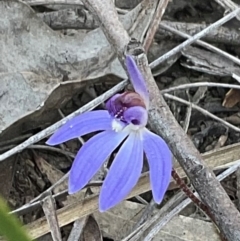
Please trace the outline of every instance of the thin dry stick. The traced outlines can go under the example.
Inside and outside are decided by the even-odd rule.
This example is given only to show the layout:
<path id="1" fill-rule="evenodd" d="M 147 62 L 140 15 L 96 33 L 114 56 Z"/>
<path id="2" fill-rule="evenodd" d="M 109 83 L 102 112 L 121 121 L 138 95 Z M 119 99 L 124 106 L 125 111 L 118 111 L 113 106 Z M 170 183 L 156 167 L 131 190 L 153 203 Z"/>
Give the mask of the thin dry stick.
<path id="1" fill-rule="evenodd" d="M 188 101 L 182 99 L 178 97 L 168 94 L 164 94 L 165 97 L 169 99 L 177 101 L 186 105 L 189 106 L 191 105 L 193 109 L 195 109 L 202 113 L 203 114 L 210 117 L 215 120 L 216 120 L 226 126 L 238 132 L 240 132 L 240 128 L 236 127 L 233 125 L 225 121 L 218 117 L 206 110 Z"/>
<path id="2" fill-rule="evenodd" d="M 32 6 L 44 5 L 57 4 L 66 5 L 64 4 L 69 5 L 73 5 L 78 6 L 78 5 L 82 6 L 83 4 L 81 0 L 22 0 Z"/>
<path id="3" fill-rule="evenodd" d="M 3 146 L 10 145 L 8 144 L 13 144 L 17 142 L 23 141 L 23 140 L 28 138 L 33 134 L 24 134 L 26 135 L 22 135 L 11 139 L 10 140 L 6 140 L 2 142 L 0 142 L 0 147 Z"/>
<path id="4" fill-rule="evenodd" d="M 155 14 L 155 15 L 151 24 L 149 28 L 143 45 L 146 52 L 148 52 L 148 50 L 152 42 L 159 25 L 160 22 L 168 4 L 169 0 L 160 0 L 157 7 Z"/>
<path id="5" fill-rule="evenodd" d="M 163 20 L 160 25 L 160 29 L 158 30 L 156 34 L 156 38 L 158 41 L 162 39 L 168 39 L 173 37 L 174 35 L 163 30 L 161 30 L 161 24 L 166 25 L 164 26 L 169 26 L 182 32 L 191 35 L 193 35 L 199 32 L 211 24 L 201 23 L 196 23 L 190 22 L 192 23 L 185 22 L 165 21 Z M 230 28 L 223 26 L 221 26 L 216 29 L 214 29 L 205 36 L 204 37 L 206 42 L 210 43 L 212 42 L 222 44 L 238 45 L 239 41 L 238 42 L 239 36 L 239 31 L 235 28 Z M 181 39 L 179 38 L 177 37 L 177 39 Z"/>
<path id="6" fill-rule="evenodd" d="M 129 234 L 127 238 L 126 238 L 123 240 L 128 239 L 134 236 L 139 231 L 137 231 L 140 226 L 142 227 L 142 223 L 144 227 L 150 219 L 151 219 L 153 211 L 152 211 L 155 207 L 156 209 L 156 205 L 153 198 L 147 207 L 142 214 L 140 219 L 139 220 L 133 228 L 131 234 Z M 179 192 L 176 194 L 169 200 L 167 202 L 159 211 L 158 209 L 158 214 L 160 214 L 160 216 L 164 216 L 163 215 L 171 210 L 177 205 L 183 201 L 186 197 L 186 196 L 183 192 Z"/>
<path id="7" fill-rule="evenodd" d="M 50 227 L 52 237 L 53 241 L 62 241 L 60 229 L 58 223 L 58 221 L 56 213 L 55 204 L 56 206 L 55 201 L 52 196 L 50 192 L 49 195 L 43 200 L 42 205 L 43 210 L 48 223 Z"/>
<path id="8" fill-rule="evenodd" d="M 218 48 L 203 41 L 199 40 L 197 40 L 196 43 L 201 46 L 204 47 L 209 50 L 225 57 L 229 59 L 235 63 L 239 65 L 240 65 L 240 60 L 232 55 Z M 172 27 L 162 23 L 160 23 L 160 27 L 161 27 L 166 30 L 178 35 L 184 38 L 187 38 L 189 39 L 193 36 L 191 36 L 176 29 L 172 28 Z"/>
<path id="9" fill-rule="evenodd" d="M 185 132 L 186 134 L 189 127 L 192 113 L 192 106 L 188 106 L 187 110 L 186 111 L 184 120 L 183 129 Z"/>
<path id="10" fill-rule="evenodd" d="M 213 29 L 218 27 L 222 25 L 230 20 L 235 17 L 240 12 L 240 8 L 239 8 L 234 11 L 230 13 L 216 22 L 212 24 L 197 34 L 193 36 L 168 52 L 150 64 L 150 67 L 153 68 L 157 66 L 161 63 L 173 56 L 177 53 L 184 49 L 186 47 L 190 45 L 199 39 L 203 37 L 209 33 Z"/>
<path id="11" fill-rule="evenodd" d="M 65 150 L 50 146 L 42 145 L 31 145 L 26 148 L 31 149 L 38 149 L 50 151 L 56 152 L 64 155 L 68 157 L 74 158 L 76 155 L 73 153 Z"/>
<path id="12" fill-rule="evenodd" d="M 151 107 L 149 111 L 149 125 L 157 134 L 162 136 L 168 144 L 173 153 L 184 169 L 192 183 L 194 187 L 201 196 L 201 200 L 209 206 L 219 228 L 228 239 L 232 241 L 240 241 L 240 215 L 223 188 L 216 178 L 214 174 L 205 164 L 200 154 L 196 149 L 193 144 L 177 123 L 160 93 L 156 84 L 152 76 L 151 71 L 147 63 L 147 59 L 144 54 L 140 54 L 142 51 L 134 41 L 129 42 L 130 38 L 120 22 L 119 21 L 118 16 L 111 2 L 107 0 L 84 0 L 83 3 L 95 16 L 101 24 L 101 27 L 106 37 L 115 49 L 123 66 L 124 64 L 123 54 L 126 50 L 126 46 L 128 49 L 127 54 L 136 55 L 138 59 L 142 61 L 142 72 L 147 83 L 151 99 Z M 186 46 L 199 38 L 204 36 L 207 32 L 234 17 L 240 11 L 238 10 L 226 16 L 221 20 L 214 24 L 209 28 L 199 34 L 188 40 L 176 50 L 172 51 L 161 60 L 162 61 L 168 58 Z M 114 24 L 115 28 L 111 28 Z"/>
<path id="13" fill-rule="evenodd" d="M 73 227 L 71 231 L 67 241 L 76 241 L 80 240 L 80 237 L 89 218 L 89 216 L 85 216 L 87 217 L 84 217 L 75 221 L 73 225 Z"/>
<path id="14" fill-rule="evenodd" d="M 32 200 L 31 199 L 30 204 L 32 204 L 42 199 L 56 187 L 68 178 L 69 174 L 69 172 L 68 172 L 63 176 L 55 183 L 46 190 L 40 194 Z M 23 206 L 24 207 L 21 208 L 28 207 L 28 204 L 27 204 Z"/>
<path id="15" fill-rule="evenodd" d="M 196 83 L 184 84 L 172 87 L 162 90 L 161 91 L 162 95 L 163 94 L 171 92 L 178 90 L 194 88 L 199 87 L 206 87 L 204 86 L 211 87 L 221 87 L 225 88 L 240 89 L 240 85 L 228 84 L 221 83 L 209 82 L 200 82 Z"/>
<path id="16" fill-rule="evenodd" d="M 151 215 L 156 208 L 156 204 L 154 200 L 152 198 L 151 201 L 148 203 L 144 209 L 144 210 L 136 224 L 133 226 L 132 230 L 136 231 L 148 218 L 150 218 Z"/>
<path id="17" fill-rule="evenodd" d="M 226 11 L 227 12 L 232 11 L 238 8 L 238 5 L 230 0 L 215 0 L 215 2 L 216 2 L 223 7 Z M 239 21 L 239 18 L 238 19 Z"/>

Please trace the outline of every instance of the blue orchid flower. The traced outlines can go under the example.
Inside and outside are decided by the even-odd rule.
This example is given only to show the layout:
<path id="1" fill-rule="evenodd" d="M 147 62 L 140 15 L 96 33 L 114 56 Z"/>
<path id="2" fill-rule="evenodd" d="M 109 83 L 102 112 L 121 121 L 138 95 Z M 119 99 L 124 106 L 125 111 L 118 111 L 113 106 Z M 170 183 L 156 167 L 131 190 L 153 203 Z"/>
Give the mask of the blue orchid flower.
<path id="1" fill-rule="evenodd" d="M 149 96 L 144 79 L 134 60 L 131 56 L 126 56 L 126 64 L 129 75 L 135 91 L 128 91 L 121 94 L 116 94 L 106 102 L 106 110 L 98 110 L 84 113 L 70 120 L 51 136 L 47 143 L 49 145 L 56 145 L 89 133 L 97 131 L 103 131 L 87 141 L 81 148 L 76 156 L 70 171 L 69 178 L 69 194 L 73 194 L 80 190 L 85 186 L 101 167 L 106 160 L 117 147 L 121 145 L 119 150 L 102 185 L 99 200 L 99 211 L 105 211 L 117 204 L 125 198 L 136 184 L 141 174 L 143 164 L 144 152 L 148 161 L 150 173 L 150 181 L 154 200 L 157 204 L 161 202 L 168 187 L 171 177 L 172 164 L 171 157 L 171 153 L 167 145 L 163 139 L 151 132 L 145 127 L 148 120 Z"/>

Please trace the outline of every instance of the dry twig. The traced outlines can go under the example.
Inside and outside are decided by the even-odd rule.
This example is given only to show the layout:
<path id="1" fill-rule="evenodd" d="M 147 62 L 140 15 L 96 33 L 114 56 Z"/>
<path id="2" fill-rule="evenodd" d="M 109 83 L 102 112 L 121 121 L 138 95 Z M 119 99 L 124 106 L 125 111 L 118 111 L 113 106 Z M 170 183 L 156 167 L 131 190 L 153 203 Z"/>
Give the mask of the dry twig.
<path id="1" fill-rule="evenodd" d="M 49 196 L 48 196 L 43 200 L 42 205 L 43 210 L 50 228 L 53 240 L 54 241 L 62 241 L 60 229 L 58 223 L 57 217 L 55 209 L 55 201 L 50 193 Z"/>
<path id="2" fill-rule="evenodd" d="M 160 22 L 168 4 L 169 0 L 160 0 L 157 6 L 157 8 L 155 14 L 155 15 L 149 28 L 143 45 L 146 52 L 148 52 L 148 50 L 152 42 L 159 25 Z"/>
<path id="3" fill-rule="evenodd" d="M 83 5 L 82 1 L 80 0 L 24 0 L 24 2 L 25 2 L 32 6 L 45 5 L 60 4 L 73 5 L 77 6 L 78 5 Z"/>
<path id="4" fill-rule="evenodd" d="M 86 224 L 88 220 L 89 216 L 88 216 L 81 218 L 74 222 L 73 227 L 67 241 L 73 241 L 80 240 L 80 237 Z"/>

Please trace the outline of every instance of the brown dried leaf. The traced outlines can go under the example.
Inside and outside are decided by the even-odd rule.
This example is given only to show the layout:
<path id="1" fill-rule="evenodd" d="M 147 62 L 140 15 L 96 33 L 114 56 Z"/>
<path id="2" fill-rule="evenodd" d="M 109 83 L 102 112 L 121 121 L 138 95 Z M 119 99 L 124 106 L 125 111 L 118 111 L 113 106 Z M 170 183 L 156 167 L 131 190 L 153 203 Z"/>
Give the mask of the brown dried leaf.
<path id="1" fill-rule="evenodd" d="M 224 57 L 207 50 L 205 50 L 195 47 L 190 46 L 186 48 L 181 52 L 186 59 L 181 62 L 181 65 L 190 69 L 191 69 L 213 75 L 220 76 L 232 76 L 232 73 L 236 73 L 238 76 L 240 73 L 240 69 L 238 66 L 234 65 L 234 63 L 228 59 Z"/>
<path id="2" fill-rule="evenodd" d="M 234 114 L 224 118 L 224 120 L 225 120 L 230 123 L 234 125 L 239 125 L 240 123 L 240 113 L 236 113 Z"/>
<path id="3" fill-rule="evenodd" d="M 64 173 L 59 170 L 46 161 L 46 160 L 39 156 L 35 155 L 35 161 L 39 169 L 42 173 L 42 174 L 46 175 L 48 179 L 52 185 L 54 184 L 60 179 L 64 176 Z M 67 200 L 63 200 L 60 202 L 64 205 L 68 204 L 73 203 L 77 200 L 82 200 L 86 197 L 85 190 L 83 190 L 76 193 L 77 194 L 67 196 Z M 68 178 L 66 178 L 62 183 L 58 185 L 53 189 L 53 193 L 58 193 L 67 189 L 68 187 Z M 95 189 L 96 193 L 94 194 L 99 193 L 100 189 L 99 187 Z"/>
<path id="4" fill-rule="evenodd" d="M 222 105 L 225 107 L 230 108 L 234 107 L 234 106 L 240 102 L 240 90 L 236 89 L 230 89 L 227 93 L 225 97 Z"/>
<path id="5" fill-rule="evenodd" d="M 217 143 L 215 144 L 214 149 L 218 149 L 224 146 L 228 138 L 228 135 L 221 135 L 218 139 Z"/>
<path id="6" fill-rule="evenodd" d="M 34 158 L 37 165 L 42 174 L 46 175 L 51 184 L 53 184 L 55 183 L 64 176 L 64 173 L 59 170 L 50 164 L 45 160 L 41 157 L 37 155 L 36 154 Z M 55 188 L 53 192 L 56 193 L 58 193 L 66 189 L 67 189 L 67 180 L 65 180 L 59 185 Z"/>

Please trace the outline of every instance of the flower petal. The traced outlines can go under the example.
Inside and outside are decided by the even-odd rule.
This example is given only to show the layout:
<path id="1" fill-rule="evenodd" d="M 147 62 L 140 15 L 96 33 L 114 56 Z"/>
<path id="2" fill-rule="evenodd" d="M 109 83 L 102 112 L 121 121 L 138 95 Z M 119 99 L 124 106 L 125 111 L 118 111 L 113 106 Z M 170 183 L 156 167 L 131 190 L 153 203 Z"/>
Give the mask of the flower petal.
<path id="1" fill-rule="evenodd" d="M 132 133 L 123 144 L 120 149 L 115 158 L 111 166 L 108 174 L 103 184 L 100 194 L 99 203 L 99 207 L 100 211 L 105 211 L 119 203 L 119 202 L 125 198 L 136 184 L 138 180 L 142 170 L 143 162 L 143 149 L 142 142 L 139 137 L 138 133 Z"/>
<path id="2" fill-rule="evenodd" d="M 109 115 L 108 111 L 104 110 L 98 110 L 96 111 L 86 112 L 72 119 L 67 122 L 50 137 L 46 143 L 49 145 L 56 145 L 67 141 L 78 137 L 95 131 L 106 130 L 111 130 L 112 117 Z"/>
<path id="3" fill-rule="evenodd" d="M 143 133 L 143 148 L 145 152 L 146 156 L 148 160 L 150 172 L 150 179 L 153 195 L 153 197 L 156 203 L 160 203 L 162 200 L 167 189 L 168 188 L 171 177 L 172 165 L 171 153 L 167 145 L 163 139 L 155 134 L 146 129 L 145 129 Z"/>
<path id="4" fill-rule="evenodd" d="M 149 105 L 149 95 L 145 81 L 143 76 L 133 58 L 129 55 L 127 55 L 126 58 L 126 65 L 131 81 L 132 84 L 136 92 L 141 95 L 141 97 L 144 99 L 147 109 Z"/>
<path id="5" fill-rule="evenodd" d="M 124 119 L 128 124 L 132 123 L 133 125 L 140 126 L 145 126 L 147 123 L 148 117 L 148 113 L 146 109 L 140 106 L 134 106 L 136 107 L 131 107 L 126 110 L 123 115 Z"/>
<path id="6" fill-rule="evenodd" d="M 116 102 L 116 98 L 117 99 L 123 94 L 117 94 L 113 95 L 110 99 L 109 98 L 105 104 L 106 109 L 107 109 L 111 116 L 113 116 L 120 110 L 122 106 L 116 105 L 115 100 Z"/>
<path id="7" fill-rule="evenodd" d="M 85 143 L 79 151 L 74 161 L 70 171 L 69 182 L 69 193 L 72 194 L 78 191 L 84 187 L 94 175 L 106 160 L 107 158 L 126 137 L 129 134 L 126 132 L 120 132 L 118 133 L 114 131 L 105 131 L 98 134 Z"/>

